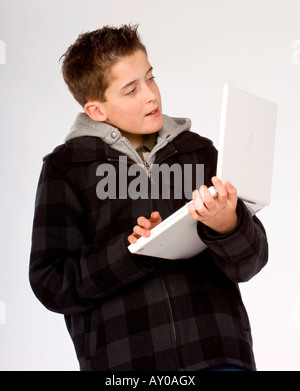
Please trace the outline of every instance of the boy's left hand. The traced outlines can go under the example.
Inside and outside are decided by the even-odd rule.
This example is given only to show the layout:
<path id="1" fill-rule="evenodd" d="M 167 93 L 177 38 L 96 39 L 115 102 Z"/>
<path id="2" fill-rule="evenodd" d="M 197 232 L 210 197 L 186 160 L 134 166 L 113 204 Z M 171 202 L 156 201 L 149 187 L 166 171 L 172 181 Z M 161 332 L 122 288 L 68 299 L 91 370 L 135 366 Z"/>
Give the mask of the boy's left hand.
<path id="1" fill-rule="evenodd" d="M 220 234 L 226 234 L 231 232 L 236 228 L 238 221 L 236 210 L 238 198 L 237 197 L 237 191 L 233 185 L 229 182 L 225 182 L 225 186 L 218 177 L 213 177 L 212 182 L 217 193 L 217 197 L 213 198 L 206 186 L 201 186 L 200 189 L 193 192 L 193 203 L 189 204 L 189 213 L 194 219 L 201 222 Z"/>
<path id="2" fill-rule="evenodd" d="M 132 234 L 128 236 L 128 240 L 130 244 L 133 244 L 137 242 L 138 238 L 143 237 L 149 237 L 151 233 L 150 234 L 150 230 L 160 223 L 162 220 L 161 216 L 160 216 L 159 212 L 156 211 L 151 213 L 150 219 L 148 219 L 142 216 L 137 219 L 137 224 L 138 225 L 134 226 Z"/>

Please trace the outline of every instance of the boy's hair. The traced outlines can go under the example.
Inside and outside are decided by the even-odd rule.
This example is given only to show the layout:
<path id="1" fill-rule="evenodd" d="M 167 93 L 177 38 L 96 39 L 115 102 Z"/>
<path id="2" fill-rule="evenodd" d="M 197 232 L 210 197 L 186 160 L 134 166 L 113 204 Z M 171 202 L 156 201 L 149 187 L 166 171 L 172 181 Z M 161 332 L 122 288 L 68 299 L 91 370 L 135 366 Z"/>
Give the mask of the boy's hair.
<path id="1" fill-rule="evenodd" d="M 104 26 L 103 28 L 90 32 L 80 34 L 77 40 L 68 49 L 65 54 L 61 56 L 62 62 L 62 73 L 65 81 L 70 91 L 79 104 L 83 106 L 89 101 L 106 101 L 105 92 L 112 80 L 110 69 L 120 58 L 132 54 L 138 50 L 142 50 L 147 55 L 146 49 L 141 41 L 137 31 L 139 25 L 123 25 L 119 28 Z"/>

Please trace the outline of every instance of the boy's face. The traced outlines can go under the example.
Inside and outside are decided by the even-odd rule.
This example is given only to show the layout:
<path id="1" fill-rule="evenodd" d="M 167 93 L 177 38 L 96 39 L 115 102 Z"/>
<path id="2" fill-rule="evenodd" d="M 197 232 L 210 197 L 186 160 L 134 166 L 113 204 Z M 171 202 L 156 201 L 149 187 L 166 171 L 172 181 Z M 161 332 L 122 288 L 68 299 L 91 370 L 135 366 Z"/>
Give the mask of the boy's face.
<path id="1" fill-rule="evenodd" d="M 163 121 L 161 99 L 160 93 L 157 85 L 154 79 L 151 66 L 144 52 L 140 50 L 131 55 L 121 58 L 111 69 L 112 82 L 105 92 L 106 101 L 100 103 L 100 108 L 104 115 L 104 122 L 108 123 L 118 128 L 125 137 L 136 147 L 143 141 L 144 135 L 156 132 L 163 126 Z"/>

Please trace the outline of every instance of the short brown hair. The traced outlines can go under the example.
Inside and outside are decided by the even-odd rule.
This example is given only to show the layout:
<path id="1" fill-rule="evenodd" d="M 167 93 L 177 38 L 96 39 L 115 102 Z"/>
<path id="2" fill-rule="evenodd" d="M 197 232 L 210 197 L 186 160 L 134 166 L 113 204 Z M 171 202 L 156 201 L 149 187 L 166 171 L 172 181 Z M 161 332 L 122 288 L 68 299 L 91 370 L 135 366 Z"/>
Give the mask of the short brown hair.
<path id="1" fill-rule="evenodd" d="M 105 101 L 105 90 L 109 87 L 111 80 L 109 72 L 110 68 L 122 57 L 133 54 L 136 50 L 141 50 L 147 55 L 146 49 L 137 33 L 138 25 L 123 25 L 119 28 L 104 26 L 103 28 L 90 32 L 80 34 L 74 44 L 69 47 L 65 54 L 61 56 L 62 62 L 62 73 L 65 81 L 70 91 L 79 104 L 83 106 L 89 101 L 97 100 L 98 101 Z"/>

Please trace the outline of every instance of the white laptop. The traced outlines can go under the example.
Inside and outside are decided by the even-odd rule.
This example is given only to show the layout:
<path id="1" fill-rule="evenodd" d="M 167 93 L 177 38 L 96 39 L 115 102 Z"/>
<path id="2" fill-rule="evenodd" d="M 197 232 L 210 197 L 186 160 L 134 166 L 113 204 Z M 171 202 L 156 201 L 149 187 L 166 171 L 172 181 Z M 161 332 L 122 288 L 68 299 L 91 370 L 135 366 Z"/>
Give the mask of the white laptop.
<path id="1" fill-rule="evenodd" d="M 270 202 L 276 127 L 277 106 L 273 103 L 231 86 L 224 84 L 220 125 L 220 133 L 217 169 L 217 176 L 225 183 L 228 179 L 237 189 L 239 198 L 243 200 L 253 215 Z M 197 222 L 189 215 L 188 208 L 186 204 L 151 230 L 151 235 L 147 238 L 140 237 L 135 244 L 131 244 L 128 248 L 132 253 L 170 259 L 185 259 L 196 255 L 205 249 L 206 245 L 202 242 L 197 233 Z"/>

